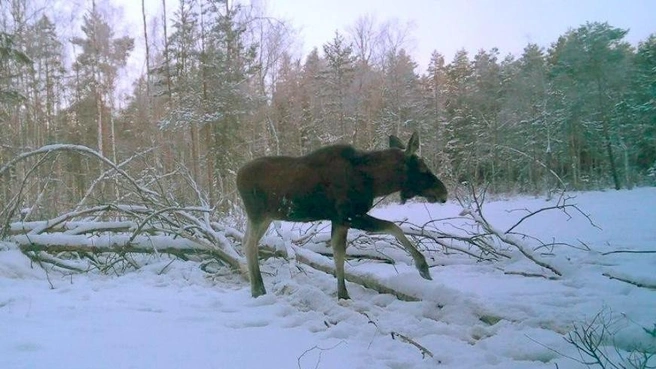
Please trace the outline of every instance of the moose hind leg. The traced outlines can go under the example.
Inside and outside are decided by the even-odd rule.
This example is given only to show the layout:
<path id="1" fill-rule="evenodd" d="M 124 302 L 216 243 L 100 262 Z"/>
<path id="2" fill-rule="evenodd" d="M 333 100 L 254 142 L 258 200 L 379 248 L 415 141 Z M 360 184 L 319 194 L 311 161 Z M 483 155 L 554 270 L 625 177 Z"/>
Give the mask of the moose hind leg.
<path id="1" fill-rule="evenodd" d="M 338 224 L 333 222 L 331 230 L 331 244 L 333 251 L 335 265 L 336 271 L 337 285 L 338 299 L 350 299 L 350 298 L 345 285 L 344 266 L 346 251 L 346 243 L 348 231 L 348 227 L 344 225 Z"/>
<path id="2" fill-rule="evenodd" d="M 415 265 L 418 270 L 420 275 L 425 279 L 432 280 L 426 260 L 423 254 L 419 252 L 415 246 L 409 241 L 401 229 L 395 224 L 389 221 L 379 219 L 366 214 L 362 216 L 354 217 L 352 220 L 351 227 L 373 233 L 385 233 L 394 236 L 401 244 L 407 252 L 411 255 L 415 262 Z"/>
<path id="3" fill-rule="evenodd" d="M 261 274 L 259 265 L 258 250 L 258 242 L 265 232 L 271 221 L 266 221 L 256 222 L 249 220 L 247 226 L 243 246 L 244 252 L 246 256 L 252 297 L 257 297 L 266 294 L 265 288 Z"/>

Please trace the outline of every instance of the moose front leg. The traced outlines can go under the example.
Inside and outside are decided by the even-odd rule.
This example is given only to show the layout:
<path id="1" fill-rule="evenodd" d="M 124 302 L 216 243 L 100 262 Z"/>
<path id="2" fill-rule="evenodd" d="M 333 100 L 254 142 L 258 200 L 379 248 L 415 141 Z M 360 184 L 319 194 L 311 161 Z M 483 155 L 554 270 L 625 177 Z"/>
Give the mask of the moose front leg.
<path id="1" fill-rule="evenodd" d="M 264 285 L 259 266 L 258 250 L 259 252 L 258 243 L 259 241 L 266 231 L 270 223 L 269 219 L 256 222 L 249 219 L 247 225 L 243 245 L 244 252 L 247 259 L 247 265 L 251 287 L 252 297 L 257 297 L 266 294 L 266 290 Z"/>
<path id="2" fill-rule="evenodd" d="M 331 235 L 331 244 L 333 251 L 337 282 L 338 299 L 350 299 L 345 285 L 344 266 L 346 251 L 346 243 L 348 231 L 348 226 L 334 222 L 332 222 Z"/>
<path id="3" fill-rule="evenodd" d="M 354 228 L 374 233 L 384 233 L 389 234 L 395 237 L 412 257 L 414 259 L 416 267 L 423 278 L 428 280 L 432 280 L 425 257 L 417 249 L 407 238 L 401 229 L 395 224 L 389 221 L 379 219 L 366 214 L 365 215 L 353 217 L 350 224 L 352 228 Z"/>

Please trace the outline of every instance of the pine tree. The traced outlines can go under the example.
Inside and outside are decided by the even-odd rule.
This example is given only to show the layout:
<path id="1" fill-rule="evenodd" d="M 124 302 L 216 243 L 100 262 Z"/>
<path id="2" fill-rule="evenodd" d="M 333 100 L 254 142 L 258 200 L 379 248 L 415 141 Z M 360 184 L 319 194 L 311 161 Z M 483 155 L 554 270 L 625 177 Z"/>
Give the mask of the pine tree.
<path id="1" fill-rule="evenodd" d="M 383 76 L 383 102 L 381 119 L 378 125 L 379 135 L 379 140 L 384 142 L 390 134 L 401 136 L 403 132 L 416 130 L 421 127 L 425 116 L 423 108 L 420 103 L 419 92 L 419 79 L 415 72 L 417 65 L 402 48 L 398 53 L 388 55 L 385 64 Z"/>
<path id="2" fill-rule="evenodd" d="M 82 111 L 78 111 L 78 116 L 91 118 L 80 123 L 85 125 L 94 121 L 96 125 L 97 148 L 100 153 L 107 156 L 111 154 L 115 159 L 115 137 L 112 124 L 113 95 L 118 75 L 118 71 L 126 65 L 127 58 L 134 47 L 134 39 L 128 36 L 115 38 L 113 30 L 93 3 L 92 9 L 84 16 L 82 28 L 85 37 L 74 37 L 71 43 L 81 48 L 81 52 L 77 55 L 73 68 L 76 73 L 76 92 L 75 104 L 79 107 L 87 106 Z"/>
<path id="3" fill-rule="evenodd" d="M 652 34 L 646 40 L 639 43 L 633 63 L 633 68 L 631 88 L 632 92 L 627 104 L 629 119 L 625 120 L 626 141 L 632 143 L 635 148 L 631 156 L 637 170 L 656 179 L 656 34 Z"/>
<path id="4" fill-rule="evenodd" d="M 477 134 L 475 113 L 472 109 L 471 103 L 474 86 L 474 72 L 472 63 L 469 59 L 468 54 L 465 50 L 460 50 L 455 54 L 454 59 L 446 68 L 446 79 L 448 95 L 445 106 L 445 134 L 446 140 L 445 151 L 451 160 L 454 176 L 458 181 L 475 179 L 476 158 L 474 154 L 476 150 L 474 146 Z"/>
<path id="5" fill-rule="evenodd" d="M 479 181 L 490 183 L 493 191 L 499 190 L 497 182 L 500 170 L 500 146 L 505 124 L 499 121 L 499 114 L 502 97 L 502 78 L 498 61 L 498 50 L 493 49 L 489 51 L 481 50 L 474 56 L 473 65 L 473 80 L 474 86 L 469 108 L 472 113 L 471 129 L 474 131 L 472 135 L 475 160 L 475 171 Z"/>
<path id="6" fill-rule="evenodd" d="M 448 90 L 446 73 L 447 71 L 444 56 L 436 51 L 433 51 L 428 65 L 427 72 L 421 79 L 420 83 L 423 100 L 424 108 L 426 112 L 425 123 L 422 127 L 421 135 L 423 144 L 423 156 L 428 159 L 433 168 L 444 177 L 452 175 L 451 162 L 447 155 L 444 151 L 446 143 L 446 107 Z"/>
<path id="7" fill-rule="evenodd" d="M 565 122 L 569 136 L 570 152 L 573 168 L 571 175 L 575 186 L 579 186 L 582 173 L 594 178 L 603 172 L 608 172 L 616 189 L 621 187 L 620 177 L 616 162 L 614 144 L 622 139 L 613 121 L 617 112 L 613 109 L 624 97 L 628 83 L 627 65 L 630 58 L 630 47 L 623 39 L 628 31 L 612 27 L 606 23 L 589 23 L 574 30 L 570 30 L 551 50 L 552 73 L 556 85 L 563 97 L 562 103 L 565 113 Z M 601 164 L 605 158 L 606 165 Z"/>
<path id="8" fill-rule="evenodd" d="M 325 135 L 325 127 L 330 118 L 327 118 L 325 113 L 327 104 L 322 80 L 323 72 L 326 68 L 326 61 L 319 57 L 318 49 L 314 48 L 308 55 L 302 68 L 299 89 L 300 87 L 302 116 L 301 131 L 301 145 L 303 153 L 307 153 L 321 146 L 321 137 Z"/>
<path id="9" fill-rule="evenodd" d="M 58 138 L 61 133 L 57 123 L 56 117 L 59 113 L 62 102 L 64 85 L 65 69 L 62 61 L 64 51 L 63 44 L 59 41 L 55 25 L 45 14 L 30 29 L 30 34 L 26 52 L 31 55 L 34 62 L 31 72 L 31 83 L 34 111 L 38 116 L 38 126 L 35 132 L 35 146 L 40 146 L 50 142 L 58 142 Z"/>
<path id="10" fill-rule="evenodd" d="M 351 105 L 352 100 L 349 94 L 350 88 L 353 82 L 355 57 L 351 45 L 347 44 L 346 40 L 339 32 L 335 32 L 335 36 L 331 42 L 324 44 L 323 49 L 326 62 L 326 67 L 321 76 L 321 80 L 325 87 L 325 98 L 328 118 L 326 130 L 332 137 L 326 140 L 331 141 L 341 140 L 350 142 L 355 132 L 353 121 L 354 106 Z"/>
<path id="11" fill-rule="evenodd" d="M 505 144 L 510 147 L 503 152 L 514 158 L 505 162 L 512 166 L 508 168 L 507 181 L 521 191 L 531 190 L 537 193 L 543 190 L 547 190 L 555 184 L 543 181 L 551 178 L 549 172 L 552 168 L 554 152 L 559 150 L 559 141 L 556 137 L 556 125 L 549 110 L 549 103 L 551 96 L 551 90 L 548 78 L 548 72 L 544 50 L 535 44 L 528 44 L 518 60 L 504 63 L 502 70 L 505 75 L 506 90 L 501 113 L 501 121 L 508 125 L 505 133 L 507 137 Z M 523 153 L 518 155 L 514 150 Z"/>
<path id="12" fill-rule="evenodd" d="M 250 43 L 246 35 L 248 21 L 240 6 L 231 7 L 227 1 L 210 0 L 203 4 L 204 14 L 203 53 L 201 60 L 203 114 L 200 121 L 204 128 L 204 134 L 207 140 L 207 166 L 209 183 L 212 190 L 215 186 L 222 195 L 234 191 L 234 174 L 243 160 L 237 148 L 244 140 L 239 135 L 239 131 L 257 109 L 258 103 L 263 97 L 258 95 L 253 87 L 259 66 L 256 61 L 256 45 Z M 210 198 L 214 203 L 220 199 L 210 191 Z"/>

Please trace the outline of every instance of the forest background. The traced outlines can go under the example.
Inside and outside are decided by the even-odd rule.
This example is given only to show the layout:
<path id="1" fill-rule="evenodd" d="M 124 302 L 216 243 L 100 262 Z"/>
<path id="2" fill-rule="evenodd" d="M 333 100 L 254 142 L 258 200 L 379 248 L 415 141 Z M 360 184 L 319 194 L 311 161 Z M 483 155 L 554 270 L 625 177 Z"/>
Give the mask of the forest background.
<path id="1" fill-rule="evenodd" d="M 437 49 L 423 71 L 406 49 L 413 30 L 406 24 L 364 15 L 346 29 L 336 31 L 333 38 L 300 58 L 290 51 L 299 36 L 292 23 L 266 15 L 266 11 L 253 5 L 214 0 L 160 1 L 172 16 L 148 16 L 145 2 L 141 2 L 143 24 L 125 35 L 111 2 L 96 0 L 88 4 L 73 35 L 61 30 L 67 26 L 55 0 L 47 8 L 29 0 L 0 0 L 0 165 L 46 145 L 69 144 L 88 147 L 130 172 L 131 176 L 156 187 L 180 204 L 195 204 L 201 198 L 227 212 L 237 206 L 234 180 L 237 169 L 251 158 L 266 155 L 302 155 L 331 142 L 347 142 L 366 150 L 386 148 L 389 133 L 407 138 L 412 131 L 421 132 L 421 154 L 435 173 L 450 186 L 466 181 L 498 193 L 547 193 L 555 189 L 583 190 L 656 185 L 656 33 L 633 46 L 625 40 L 629 30 L 598 22 L 575 25 L 546 47 L 528 42 L 521 55 L 502 55 L 496 47 L 471 54 L 462 48 L 448 61 Z M 81 204 L 130 203 L 132 194 L 96 159 L 75 150 L 61 150 L 55 155 L 29 157 L 2 173 L 0 180 L 0 205 L 21 199 L 14 213 L 22 218 L 44 219 Z M 145 54 L 146 72 L 129 81 L 128 57 L 137 52 Z M 135 49 L 136 38 L 142 38 L 145 48 Z"/>

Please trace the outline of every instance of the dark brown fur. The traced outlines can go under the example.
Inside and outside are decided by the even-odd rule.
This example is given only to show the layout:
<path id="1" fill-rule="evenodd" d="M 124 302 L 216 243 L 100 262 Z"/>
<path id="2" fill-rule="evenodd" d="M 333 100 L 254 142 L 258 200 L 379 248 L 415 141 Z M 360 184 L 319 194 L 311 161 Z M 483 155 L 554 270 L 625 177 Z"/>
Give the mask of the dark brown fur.
<path id="1" fill-rule="evenodd" d="M 420 273 L 425 279 L 431 279 L 424 256 L 407 240 L 396 224 L 369 216 L 367 212 L 371 209 L 375 198 L 400 191 L 403 202 L 415 196 L 422 196 L 432 202 L 446 202 L 447 191 L 443 183 L 433 175 L 422 160 L 414 154 L 419 145 L 418 137 L 415 132 L 406 150 L 395 136 L 390 137 L 390 149 L 370 152 L 359 151 L 348 145 L 333 145 L 322 148 L 302 157 L 265 157 L 253 160 L 240 169 L 237 176 L 237 186 L 243 201 L 248 218 L 247 230 L 244 242 L 244 248 L 247 259 L 253 297 L 266 293 L 259 268 L 257 257 L 257 243 L 272 220 L 282 220 L 304 222 L 329 219 L 332 223 L 332 237 L 331 242 L 334 252 L 338 283 L 338 298 L 349 298 L 344 281 L 344 259 L 346 247 L 346 237 L 349 227 L 372 232 L 382 232 L 394 235 L 411 254 Z"/>

